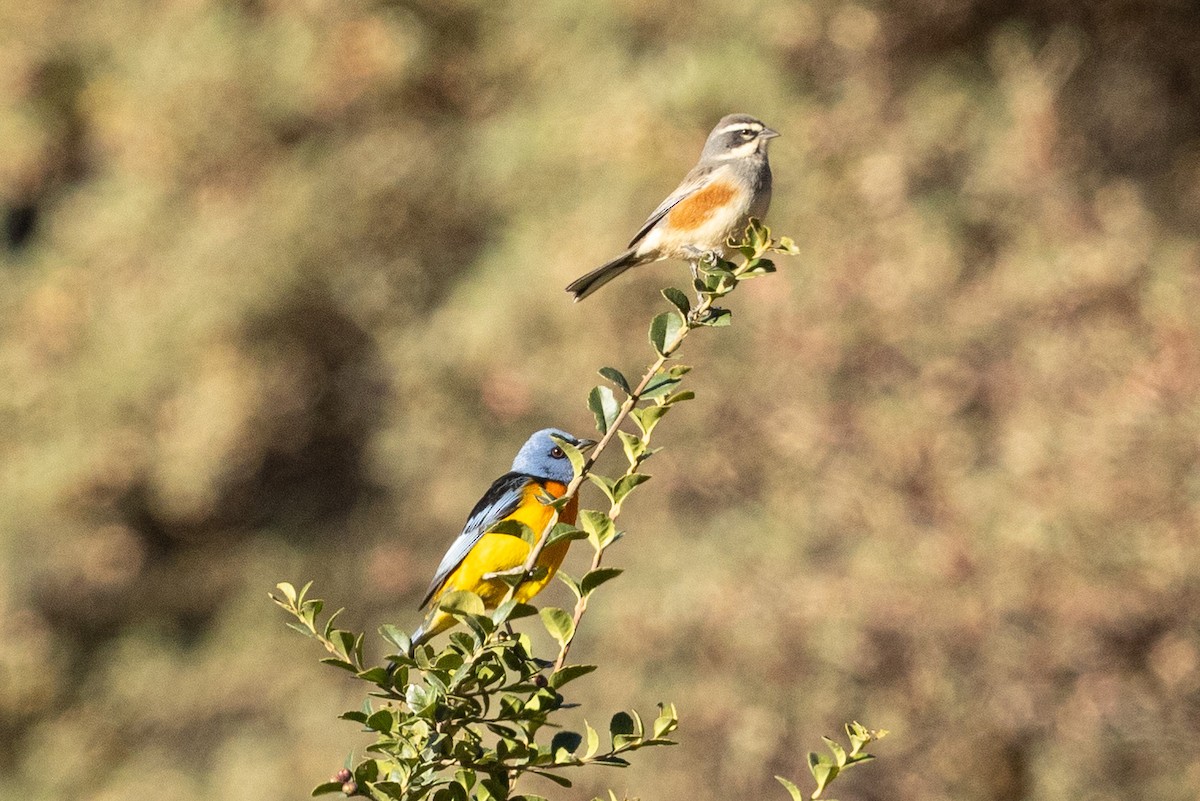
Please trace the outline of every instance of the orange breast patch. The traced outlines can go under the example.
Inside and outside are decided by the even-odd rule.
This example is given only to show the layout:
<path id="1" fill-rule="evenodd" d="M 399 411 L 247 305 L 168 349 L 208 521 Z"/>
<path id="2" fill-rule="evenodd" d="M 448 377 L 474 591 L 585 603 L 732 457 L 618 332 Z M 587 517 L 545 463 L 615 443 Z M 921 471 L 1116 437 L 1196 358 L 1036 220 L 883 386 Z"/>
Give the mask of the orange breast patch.
<path id="1" fill-rule="evenodd" d="M 738 191 L 736 187 L 726 182 L 716 182 L 685 199 L 675 206 L 668 215 L 668 223 L 674 229 L 688 231 L 701 227 L 722 207 L 733 199 Z"/>
<path id="2" fill-rule="evenodd" d="M 555 499 L 560 498 L 566 493 L 567 485 L 551 480 L 545 480 L 539 490 L 534 484 L 528 492 L 533 493 L 535 497 L 543 493 Z M 578 494 L 561 510 L 559 519 L 563 522 L 573 525 L 577 518 L 579 502 Z"/>

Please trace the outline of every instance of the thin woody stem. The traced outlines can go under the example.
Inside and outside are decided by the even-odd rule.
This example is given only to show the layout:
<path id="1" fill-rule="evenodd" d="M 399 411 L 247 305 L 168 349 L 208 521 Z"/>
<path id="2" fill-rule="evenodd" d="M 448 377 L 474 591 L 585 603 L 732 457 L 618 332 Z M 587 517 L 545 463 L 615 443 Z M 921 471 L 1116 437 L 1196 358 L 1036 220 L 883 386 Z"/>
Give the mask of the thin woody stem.
<path id="1" fill-rule="evenodd" d="M 582 593 L 577 600 L 573 614 L 571 635 L 562 645 L 554 666 L 555 673 L 562 668 L 572 644 L 581 619 L 588 606 L 588 595 Z M 606 547 L 600 547 L 596 549 L 588 572 L 598 569 L 601 565 Z M 610 520 L 615 520 L 619 515 L 619 511 L 615 514 L 610 514 Z"/>
<path id="2" fill-rule="evenodd" d="M 669 343 L 665 343 L 659 356 L 651 365 L 636 386 L 621 405 L 617 414 L 596 446 L 591 450 L 580 471 L 576 474 L 559 500 L 575 497 L 594 464 L 615 437 L 621 425 L 641 400 L 649 384 L 680 346 L 684 338 L 695 328 L 700 327 L 712 309 L 717 296 L 712 294 L 704 293 L 697 304 L 684 318 L 684 324 Z M 510 585 L 505 601 L 513 597 L 517 589 L 535 569 L 554 523 L 542 532 L 521 569 L 522 579 Z M 732 274 L 738 278 L 771 247 L 770 239 L 754 257 L 744 257 L 742 263 L 733 269 Z M 576 630 L 587 605 L 585 599 L 579 598 L 572 621 Z M 571 637 L 565 642 L 556 661 L 555 670 L 561 669 L 574 636 L 574 631 Z M 604 549 L 600 548 L 593 559 L 592 571 L 601 564 Z M 615 520 L 617 516 L 610 512 L 609 518 Z"/>
<path id="3" fill-rule="evenodd" d="M 680 329 L 673 340 L 665 345 L 662 352 L 622 404 L 607 431 L 591 451 L 580 472 L 574 477 L 561 498 L 570 499 L 576 495 L 582 483 L 601 454 L 608 446 L 616 435 L 619 427 L 641 400 L 646 388 L 666 362 L 678 348 L 686 336 L 693 329 L 692 321 L 688 320 Z M 523 567 L 526 575 L 532 572 L 545 545 L 546 535 L 552 527 L 547 527 L 530 553 Z M 712 307 L 712 299 L 706 297 L 703 303 L 693 310 L 693 316 L 698 319 Z"/>

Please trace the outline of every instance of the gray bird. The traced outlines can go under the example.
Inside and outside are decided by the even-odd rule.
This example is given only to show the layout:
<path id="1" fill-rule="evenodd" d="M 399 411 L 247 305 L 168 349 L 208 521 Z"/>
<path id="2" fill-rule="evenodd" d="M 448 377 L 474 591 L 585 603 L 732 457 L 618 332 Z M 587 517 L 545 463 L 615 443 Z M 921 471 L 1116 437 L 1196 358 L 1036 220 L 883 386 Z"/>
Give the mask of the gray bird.
<path id="1" fill-rule="evenodd" d="M 767 151 L 769 140 L 780 135 L 753 116 L 743 114 L 731 114 L 721 119 L 708 137 L 697 164 L 674 191 L 656 208 L 630 242 L 627 250 L 616 258 L 572 282 L 566 289 L 580 301 L 626 270 L 642 264 L 672 258 L 694 263 L 709 251 L 725 256 L 725 244 L 729 237 L 742 231 L 750 217 L 762 219 L 767 212 L 771 198 L 772 180 Z"/>

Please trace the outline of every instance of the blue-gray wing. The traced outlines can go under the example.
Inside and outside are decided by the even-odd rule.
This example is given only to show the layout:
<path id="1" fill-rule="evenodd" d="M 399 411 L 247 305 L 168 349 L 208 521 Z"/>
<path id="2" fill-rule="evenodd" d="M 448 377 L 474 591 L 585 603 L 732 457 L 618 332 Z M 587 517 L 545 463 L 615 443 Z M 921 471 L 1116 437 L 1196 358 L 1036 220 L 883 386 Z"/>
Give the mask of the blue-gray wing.
<path id="1" fill-rule="evenodd" d="M 510 472 L 497 479 L 474 507 L 463 529 L 444 556 L 419 608 L 425 606 L 489 528 L 515 511 L 521 502 L 525 489 L 534 479 L 527 474 Z"/>
<path id="2" fill-rule="evenodd" d="M 651 214 L 630 241 L 628 247 L 632 248 L 676 205 L 708 184 L 715 169 L 707 165 L 696 167 L 685 177 L 683 181 Z"/>

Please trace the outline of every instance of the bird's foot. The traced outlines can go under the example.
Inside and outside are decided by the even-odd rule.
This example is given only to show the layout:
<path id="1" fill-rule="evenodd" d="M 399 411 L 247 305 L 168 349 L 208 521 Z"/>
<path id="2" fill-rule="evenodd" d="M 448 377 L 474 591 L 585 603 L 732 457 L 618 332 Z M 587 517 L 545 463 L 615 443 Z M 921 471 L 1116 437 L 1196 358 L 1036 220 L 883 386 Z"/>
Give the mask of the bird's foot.
<path id="1" fill-rule="evenodd" d="M 721 255 L 719 251 L 700 247 L 695 245 L 685 245 L 682 249 L 688 259 L 694 265 L 697 263 L 703 263 L 707 265 L 715 264 L 720 259 Z"/>
<path id="2" fill-rule="evenodd" d="M 697 307 L 703 303 L 703 296 L 702 287 L 704 286 L 699 269 L 699 264 L 698 260 L 689 261 L 693 282 L 692 286 L 695 293 Z M 688 315 L 693 316 L 694 311 Z"/>
<path id="3" fill-rule="evenodd" d="M 525 572 L 523 565 L 509 570 L 491 572 L 484 574 L 482 578 L 484 581 L 503 580 L 507 578 L 513 578 L 523 576 Z"/>

